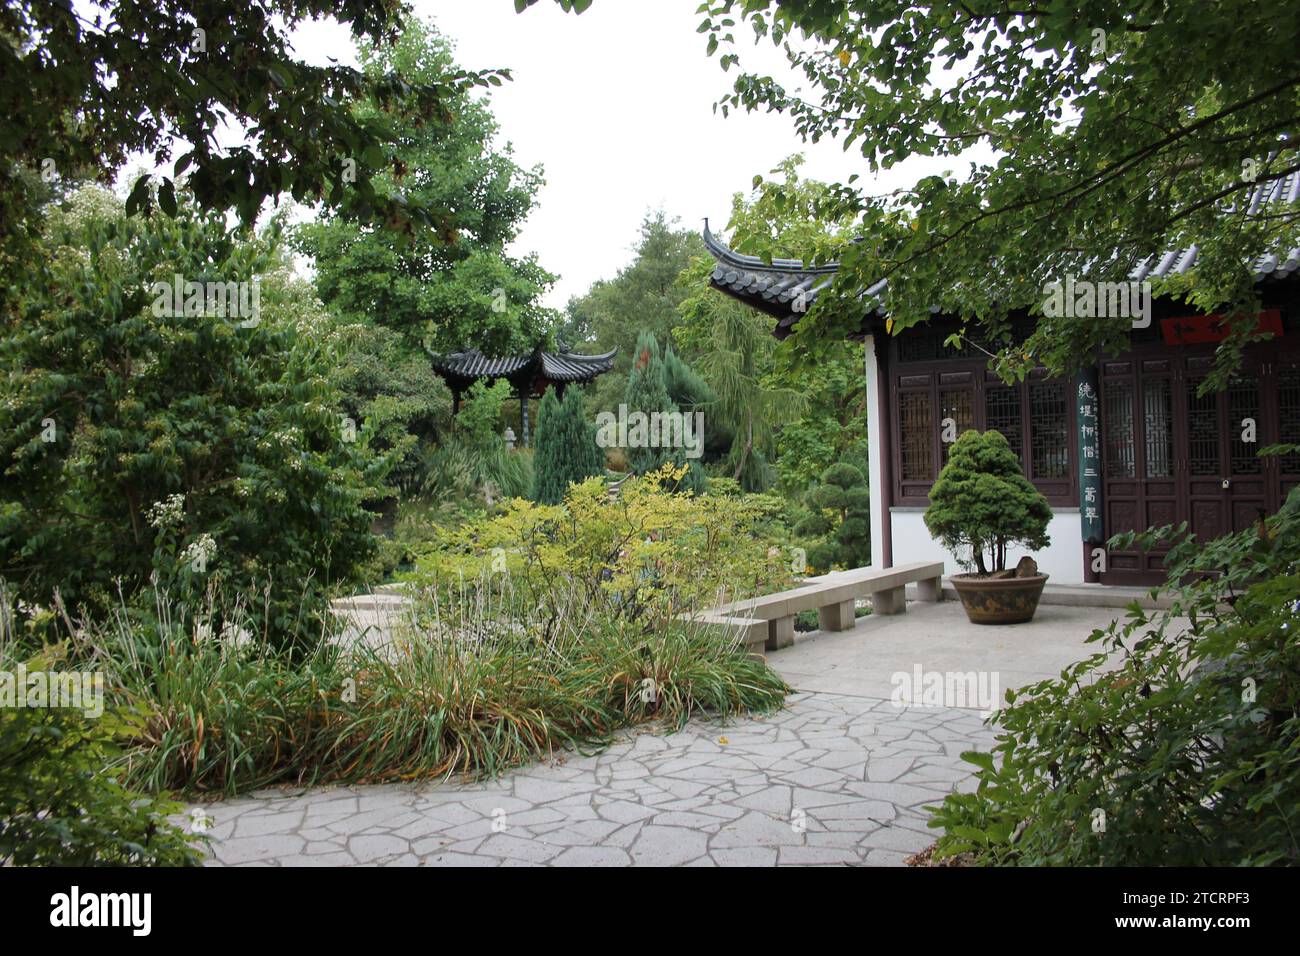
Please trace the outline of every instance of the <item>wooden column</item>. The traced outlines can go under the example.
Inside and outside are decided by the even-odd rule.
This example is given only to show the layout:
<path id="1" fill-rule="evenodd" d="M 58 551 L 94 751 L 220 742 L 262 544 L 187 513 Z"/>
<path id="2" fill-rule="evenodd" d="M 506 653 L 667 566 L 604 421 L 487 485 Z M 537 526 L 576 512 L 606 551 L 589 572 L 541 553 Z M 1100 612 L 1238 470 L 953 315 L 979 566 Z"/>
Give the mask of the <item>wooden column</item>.
<path id="1" fill-rule="evenodd" d="M 519 392 L 521 427 L 521 447 L 525 448 L 530 447 L 530 437 L 528 407 L 528 394 L 526 388 L 520 388 Z"/>

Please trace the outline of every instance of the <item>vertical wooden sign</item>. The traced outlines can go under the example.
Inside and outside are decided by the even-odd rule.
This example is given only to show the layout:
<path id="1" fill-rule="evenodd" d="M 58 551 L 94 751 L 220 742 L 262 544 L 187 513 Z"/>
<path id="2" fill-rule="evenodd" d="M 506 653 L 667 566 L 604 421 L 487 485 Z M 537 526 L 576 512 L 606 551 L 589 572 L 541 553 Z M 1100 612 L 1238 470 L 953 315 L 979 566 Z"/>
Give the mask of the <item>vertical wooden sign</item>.
<path id="1" fill-rule="evenodd" d="M 1099 378 L 1096 368 L 1087 368 L 1078 373 L 1076 387 L 1076 425 L 1079 471 L 1079 494 L 1082 541 L 1092 544 L 1101 544 L 1105 539 L 1102 505 L 1101 452 L 1102 437 L 1099 410 Z"/>

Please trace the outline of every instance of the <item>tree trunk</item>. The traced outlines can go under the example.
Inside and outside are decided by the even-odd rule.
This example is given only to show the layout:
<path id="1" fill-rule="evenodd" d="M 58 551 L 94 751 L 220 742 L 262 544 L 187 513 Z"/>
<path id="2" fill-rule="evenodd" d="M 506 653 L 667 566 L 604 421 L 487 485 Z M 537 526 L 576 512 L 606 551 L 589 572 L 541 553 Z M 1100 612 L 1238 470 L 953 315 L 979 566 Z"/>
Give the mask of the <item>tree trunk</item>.
<path id="1" fill-rule="evenodd" d="M 745 464 L 753 443 L 753 438 L 752 417 L 747 420 L 747 438 L 741 454 L 733 473 L 733 480 L 739 481 L 744 469 Z"/>

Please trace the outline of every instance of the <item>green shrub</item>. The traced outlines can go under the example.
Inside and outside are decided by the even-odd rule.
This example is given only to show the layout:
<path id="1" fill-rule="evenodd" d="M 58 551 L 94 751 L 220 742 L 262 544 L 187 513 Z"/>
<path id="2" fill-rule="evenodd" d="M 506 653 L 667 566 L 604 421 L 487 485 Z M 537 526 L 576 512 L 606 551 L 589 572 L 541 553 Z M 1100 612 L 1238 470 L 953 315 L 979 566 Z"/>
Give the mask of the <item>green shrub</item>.
<path id="1" fill-rule="evenodd" d="M 446 529 L 483 516 L 485 510 L 483 502 L 459 495 L 410 499 L 397 502 L 390 521 L 381 527 L 376 555 L 361 573 L 362 587 L 367 589 L 392 580 L 395 575 L 414 571 L 416 558 L 436 545 Z M 527 462 L 527 453 L 521 453 L 520 458 Z"/>
<path id="2" fill-rule="evenodd" d="M 930 491 L 930 504 L 923 517 L 928 530 L 965 566 L 973 565 L 982 574 L 1005 570 L 1008 547 L 1019 544 L 1030 550 L 1044 549 L 1051 542 L 1046 531 L 1052 514 L 1047 500 L 1024 475 L 1018 458 L 1002 434 L 992 429 L 983 434 L 969 429 L 952 445 L 948 459 Z"/>
<path id="3" fill-rule="evenodd" d="M 200 858 L 199 848 L 167 816 L 180 810 L 178 805 L 158 800 L 122 785 L 122 772 L 109 769 L 123 742 L 137 734 L 141 719 L 127 711 L 112 708 L 97 716 L 73 708 L 0 706 L 0 862 L 0 866 L 196 865 Z M 37 657 L 16 657 L 12 636 L 0 633 L 0 670 L 15 680 L 19 663 L 31 672 L 52 672 L 63 662 L 53 649 Z"/>
<path id="4" fill-rule="evenodd" d="M 383 326 L 358 323 L 339 328 L 342 353 L 330 376 L 341 392 L 342 411 L 368 433 L 370 446 L 390 455 L 395 460 L 387 481 L 404 495 L 417 495 L 427 480 L 427 454 L 441 432 L 446 431 L 451 419 L 452 396 L 443 379 L 437 375 L 424 351 L 410 347 L 399 333 Z"/>
<path id="5" fill-rule="evenodd" d="M 531 497 L 535 501 L 545 504 L 559 504 L 571 484 L 604 474 L 604 456 L 596 441 L 595 427 L 587 418 L 581 393 L 575 386 L 566 389 L 563 400 L 557 399 L 554 388 L 547 391 L 541 403 L 534 445 L 534 484 Z"/>
<path id="6" fill-rule="evenodd" d="M 350 427 L 330 373 L 337 357 L 332 324 L 306 286 L 287 277 L 274 230 L 264 237 L 231 237 L 221 215 L 201 213 L 185 202 L 176 216 L 126 217 L 112 195 L 88 188 L 76 193 L 68 210 L 51 211 L 44 238 L 48 256 L 42 275 L 25 277 L 17 322 L 0 336 L 0 570 L 29 605 L 51 607 L 56 590 L 69 605 L 103 615 L 119 593 L 136 594 L 155 576 L 168 588 L 201 590 L 214 579 L 246 593 L 259 593 L 276 643 L 290 644 L 301 612 L 322 613 L 330 589 L 351 583 L 374 547 L 366 501 L 380 497 L 388 461 L 369 450 L 366 433 Z M 194 282 L 260 282 L 260 314 L 247 325 L 226 315 L 192 313 L 196 300 L 168 305 L 150 288 L 155 281 L 170 284 L 176 274 Z"/>
<path id="7" fill-rule="evenodd" d="M 1029 865 L 1238 866 L 1300 863 L 1300 574 L 1300 489 L 1295 489 L 1280 512 L 1256 528 L 1207 542 L 1188 535 L 1186 525 L 1112 538 L 1111 549 L 1174 542 L 1168 556 L 1170 609 L 1152 614 L 1132 605 L 1126 619 L 1090 636 L 1100 650 L 1052 679 L 1007 694 L 1008 706 L 996 714 L 997 741 L 991 752 L 965 755 L 979 770 L 976 791 L 950 795 L 935 811 L 931 826 L 944 827 L 937 854 L 971 853 L 980 864 Z"/>
<path id="8" fill-rule="evenodd" d="M 838 462 L 828 467 L 807 494 L 805 504 L 809 513 L 795 526 L 795 533 L 805 539 L 815 539 L 808 549 L 808 563 L 812 569 L 828 571 L 835 567 L 848 568 L 869 565 L 871 560 L 870 521 L 870 490 L 861 469 L 845 462 Z"/>
<path id="9" fill-rule="evenodd" d="M 675 614 L 779 589 L 793 579 L 786 556 L 759 532 L 771 513 L 771 500 L 758 495 L 741 498 L 702 496 L 665 490 L 679 482 L 682 470 L 669 467 L 650 475 L 625 480 L 617 499 L 611 500 L 604 479 L 595 478 L 571 487 L 563 505 L 549 506 L 512 500 L 501 513 L 447 532 L 442 547 L 425 555 L 412 579 L 427 587 L 454 585 L 460 578 L 507 572 L 526 602 L 549 602 L 552 583 L 558 579 L 581 580 L 613 615 L 646 623 L 669 621 Z"/>
<path id="10" fill-rule="evenodd" d="M 509 382 L 503 379 L 490 383 L 485 380 L 476 381 L 467 391 L 455 419 L 456 431 L 471 446 L 479 448 L 502 444 L 502 415 L 504 406 L 511 400 L 513 392 Z"/>

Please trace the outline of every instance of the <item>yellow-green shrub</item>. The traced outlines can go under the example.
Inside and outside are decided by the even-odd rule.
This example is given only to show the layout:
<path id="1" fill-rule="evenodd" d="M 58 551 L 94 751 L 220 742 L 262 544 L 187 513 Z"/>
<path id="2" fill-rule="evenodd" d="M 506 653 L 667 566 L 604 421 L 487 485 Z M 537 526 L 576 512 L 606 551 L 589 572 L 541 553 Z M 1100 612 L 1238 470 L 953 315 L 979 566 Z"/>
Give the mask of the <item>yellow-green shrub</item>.
<path id="1" fill-rule="evenodd" d="M 548 601 L 557 581 L 578 582 L 620 617 L 654 623 L 680 612 L 781 589 L 791 583 L 790 556 L 763 537 L 760 530 L 771 516 L 772 502 L 763 499 L 692 495 L 667 491 L 680 477 L 680 470 L 669 466 L 649 475 L 625 481 L 618 496 L 612 499 L 604 481 L 596 478 L 570 488 L 563 504 L 550 506 L 514 499 L 502 514 L 471 522 L 442 536 L 439 546 L 418 560 L 415 582 L 453 595 L 461 581 L 509 575 L 514 592 L 525 601 Z"/>

